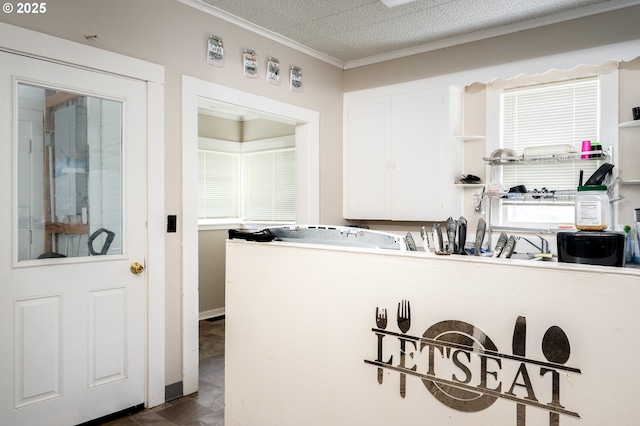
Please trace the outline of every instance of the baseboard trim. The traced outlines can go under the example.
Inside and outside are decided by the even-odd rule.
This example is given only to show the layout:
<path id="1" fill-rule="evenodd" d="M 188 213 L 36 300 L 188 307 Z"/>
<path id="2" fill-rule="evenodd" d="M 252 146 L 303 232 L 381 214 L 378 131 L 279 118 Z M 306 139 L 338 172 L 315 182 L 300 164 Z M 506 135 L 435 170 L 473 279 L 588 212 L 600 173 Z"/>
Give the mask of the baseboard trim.
<path id="1" fill-rule="evenodd" d="M 212 310 L 204 311 L 199 313 L 199 320 L 204 320 L 218 317 L 222 317 L 225 316 L 225 308 L 218 308 Z"/>
<path id="2" fill-rule="evenodd" d="M 181 381 L 165 386 L 165 403 L 175 399 L 179 398 L 183 396 L 183 382 Z"/>

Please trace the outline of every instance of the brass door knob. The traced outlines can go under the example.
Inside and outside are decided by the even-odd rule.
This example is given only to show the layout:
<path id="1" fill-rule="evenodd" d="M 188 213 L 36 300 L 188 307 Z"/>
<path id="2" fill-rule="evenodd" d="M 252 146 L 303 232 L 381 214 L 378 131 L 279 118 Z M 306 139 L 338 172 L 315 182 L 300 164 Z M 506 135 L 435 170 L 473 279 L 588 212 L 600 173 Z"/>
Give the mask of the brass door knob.
<path id="1" fill-rule="evenodd" d="M 134 274 L 139 274 L 143 272 L 144 270 L 144 266 L 141 264 L 137 262 L 134 262 L 130 267 L 130 271 Z"/>

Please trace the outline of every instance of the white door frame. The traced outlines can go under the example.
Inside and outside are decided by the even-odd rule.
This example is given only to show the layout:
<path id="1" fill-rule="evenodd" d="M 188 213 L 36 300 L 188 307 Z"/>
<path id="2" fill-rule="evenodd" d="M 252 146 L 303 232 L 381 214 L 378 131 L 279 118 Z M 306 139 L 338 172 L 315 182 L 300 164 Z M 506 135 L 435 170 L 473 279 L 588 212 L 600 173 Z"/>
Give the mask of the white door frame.
<path id="1" fill-rule="evenodd" d="M 146 406 L 151 407 L 162 404 L 165 400 L 165 313 L 164 186 L 164 143 L 160 144 L 156 150 L 151 150 L 150 141 L 164 141 L 164 67 L 159 65 L 7 24 L 0 22 L 0 50 L 15 53 L 84 69 L 110 73 L 145 81 L 147 85 L 147 165 L 147 198 L 147 308 L 146 391 Z"/>
<path id="2" fill-rule="evenodd" d="M 198 293 L 198 235 L 197 212 L 197 158 L 198 136 L 198 99 L 202 97 L 277 116 L 296 122 L 297 194 L 296 223 L 319 224 L 319 124 L 320 116 L 318 112 L 206 81 L 183 75 L 182 82 L 182 187 L 183 192 L 182 207 L 182 243 L 183 323 L 183 395 L 198 391 L 198 322 L 199 318 Z"/>

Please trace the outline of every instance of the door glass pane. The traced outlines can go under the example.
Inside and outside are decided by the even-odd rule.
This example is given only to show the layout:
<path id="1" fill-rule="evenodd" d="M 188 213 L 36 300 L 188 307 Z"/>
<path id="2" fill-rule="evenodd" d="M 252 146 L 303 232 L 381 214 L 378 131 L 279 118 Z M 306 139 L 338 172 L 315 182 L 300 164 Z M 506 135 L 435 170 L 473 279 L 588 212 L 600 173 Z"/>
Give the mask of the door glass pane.
<path id="1" fill-rule="evenodd" d="M 121 102 L 20 83 L 18 87 L 18 168 L 17 172 L 18 206 L 18 260 L 114 254 L 122 254 L 122 121 L 123 106 Z"/>

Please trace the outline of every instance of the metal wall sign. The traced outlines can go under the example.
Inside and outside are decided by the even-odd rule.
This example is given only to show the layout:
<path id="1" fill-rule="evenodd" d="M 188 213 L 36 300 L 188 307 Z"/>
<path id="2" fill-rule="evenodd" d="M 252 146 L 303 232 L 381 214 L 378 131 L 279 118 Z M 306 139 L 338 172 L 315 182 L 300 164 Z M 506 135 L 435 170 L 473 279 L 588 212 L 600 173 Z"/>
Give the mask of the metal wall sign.
<path id="1" fill-rule="evenodd" d="M 460 320 L 442 320 L 427 326 L 421 335 L 409 332 L 423 326 L 411 323 L 411 305 L 407 299 L 398 303 L 395 321 L 390 320 L 386 307 L 375 308 L 375 326 L 371 330 L 377 338 L 376 359 L 364 359 L 365 363 L 377 367 L 377 380 L 380 385 L 385 385 L 384 377 L 396 372 L 400 377 L 399 395 L 404 399 L 407 391 L 406 380 L 421 380 L 427 391 L 441 403 L 453 410 L 470 413 L 478 412 L 486 409 L 500 399 L 511 401 L 515 404 L 514 417 L 516 426 L 525 426 L 527 407 L 549 411 L 549 426 L 558 426 L 562 415 L 580 419 L 579 413 L 562 404 L 562 393 L 568 391 L 567 379 L 573 374 L 582 374 L 581 369 L 567 365 L 571 354 L 570 341 L 563 329 L 555 325 L 548 328 L 540 340 L 542 359 L 527 357 L 526 336 L 527 319 L 523 316 L 515 318 L 511 349 L 498 348 L 487 333 L 474 325 Z"/>

